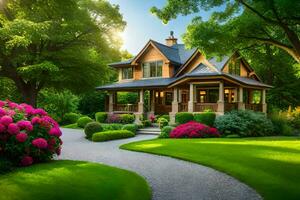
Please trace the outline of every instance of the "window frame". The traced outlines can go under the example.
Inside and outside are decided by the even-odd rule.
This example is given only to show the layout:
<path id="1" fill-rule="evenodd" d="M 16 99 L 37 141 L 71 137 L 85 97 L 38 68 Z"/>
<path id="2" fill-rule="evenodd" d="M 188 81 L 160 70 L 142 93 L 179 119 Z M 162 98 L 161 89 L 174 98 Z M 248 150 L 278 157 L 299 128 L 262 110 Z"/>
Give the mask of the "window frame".
<path id="1" fill-rule="evenodd" d="M 241 74 L 241 60 L 239 59 L 235 59 L 237 60 L 233 60 L 229 63 L 228 68 L 229 75 L 230 74 L 236 75 L 240 76 Z"/>
<path id="2" fill-rule="evenodd" d="M 147 79 L 148 78 L 157 78 L 162 77 L 163 65 L 163 61 L 161 60 L 157 60 L 159 61 L 151 61 L 142 63 L 142 72 L 143 78 Z M 144 68 L 146 65 L 148 68 L 146 71 Z M 152 65 L 155 63 L 155 66 Z M 147 75 L 148 75 L 149 76 L 144 76 Z M 159 64 L 160 63 L 162 64 Z M 146 73 L 147 71 L 147 74 Z"/>
<path id="3" fill-rule="evenodd" d="M 122 75 L 122 80 L 129 80 L 133 79 L 133 67 L 123 67 L 121 71 Z M 131 69 L 131 74 L 130 72 L 131 76 L 129 76 L 129 72 L 127 72 L 127 77 L 123 76 L 125 75 L 125 70 L 128 70 Z"/>

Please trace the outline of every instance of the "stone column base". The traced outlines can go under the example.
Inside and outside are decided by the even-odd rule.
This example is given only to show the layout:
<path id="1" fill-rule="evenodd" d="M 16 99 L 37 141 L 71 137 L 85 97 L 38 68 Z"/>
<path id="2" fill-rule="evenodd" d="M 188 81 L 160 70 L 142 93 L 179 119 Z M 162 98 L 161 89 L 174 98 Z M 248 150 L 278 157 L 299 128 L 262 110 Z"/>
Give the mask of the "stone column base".
<path id="1" fill-rule="evenodd" d="M 245 110 L 245 103 L 242 102 L 238 102 L 238 110 Z"/>
<path id="2" fill-rule="evenodd" d="M 220 101 L 216 104 L 218 104 L 218 107 L 217 112 L 220 113 L 224 113 L 224 102 Z"/>
<path id="3" fill-rule="evenodd" d="M 141 119 L 143 116 L 142 117 L 143 113 L 134 113 L 135 117 L 135 122 L 133 123 L 138 124 L 140 124 L 138 125 L 142 124 Z"/>
<path id="4" fill-rule="evenodd" d="M 109 103 L 109 107 L 108 112 L 111 113 L 113 112 L 113 103 Z"/>
<path id="5" fill-rule="evenodd" d="M 177 113 L 179 109 L 179 105 L 178 102 L 172 102 L 172 113 Z"/>
<path id="6" fill-rule="evenodd" d="M 194 112 L 194 102 L 193 101 L 189 101 L 188 104 L 188 112 Z"/>
<path id="7" fill-rule="evenodd" d="M 138 111 L 139 113 L 143 113 L 144 111 L 144 103 L 143 102 L 139 102 L 138 105 Z"/>
<path id="8" fill-rule="evenodd" d="M 262 104 L 262 111 L 263 113 L 267 113 L 267 104 Z"/>
<path id="9" fill-rule="evenodd" d="M 171 125 L 176 124 L 175 120 L 176 112 L 170 112 L 169 115 L 170 116 L 170 120 L 169 124 Z"/>

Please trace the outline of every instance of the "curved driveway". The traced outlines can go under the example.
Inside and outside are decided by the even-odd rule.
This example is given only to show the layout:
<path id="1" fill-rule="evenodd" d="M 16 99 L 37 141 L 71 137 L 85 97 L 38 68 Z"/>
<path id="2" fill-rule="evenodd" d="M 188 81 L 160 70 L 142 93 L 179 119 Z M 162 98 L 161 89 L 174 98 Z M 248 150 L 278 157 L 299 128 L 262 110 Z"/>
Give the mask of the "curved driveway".
<path id="1" fill-rule="evenodd" d="M 62 154 L 59 159 L 82 160 L 103 163 L 109 165 L 114 166 L 133 171 L 146 178 L 147 181 L 152 189 L 153 199 L 158 200 L 217 200 L 221 199 L 228 200 L 255 200 L 261 198 L 255 191 L 246 185 L 227 175 L 210 168 L 196 164 L 172 158 L 144 153 L 134 152 L 119 149 L 120 145 L 131 142 L 155 138 L 157 136 L 145 135 L 138 135 L 133 138 L 100 143 L 93 143 L 85 139 L 82 130 L 68 129 L 62 129 L 63 133 L 62 139 L 64 141 Z"/>

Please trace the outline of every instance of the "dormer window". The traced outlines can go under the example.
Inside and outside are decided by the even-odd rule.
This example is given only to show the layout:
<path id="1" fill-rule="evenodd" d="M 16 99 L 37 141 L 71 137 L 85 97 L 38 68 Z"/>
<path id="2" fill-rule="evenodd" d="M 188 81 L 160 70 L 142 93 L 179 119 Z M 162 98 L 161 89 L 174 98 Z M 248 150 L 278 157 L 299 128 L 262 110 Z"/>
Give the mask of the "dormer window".
<path id="1" fill-rule="evenodd" d="M 163 62 L 161 61 L 155 61 L 153 62 L 146 62 L 142 64 L 143 76 L 144 78 L 157 77 L 161 77 L 162 75 L 162 68 Z"/>
<path id="2" fill-rule="evenodd" d="M 125 67 L 127 68 L 122 68 L 122 79 L 132 79 L 133 77 L 133 68 L 131 67 Z"/>
<path id="3" fill-rule="evenodd" d="M 238 59 L 230 61 L 229 66 L 229 73 L 232 74 L 240 76 L 240 69 L 241 71 L 240 66 L 240 61 L 241 60 Z"/>

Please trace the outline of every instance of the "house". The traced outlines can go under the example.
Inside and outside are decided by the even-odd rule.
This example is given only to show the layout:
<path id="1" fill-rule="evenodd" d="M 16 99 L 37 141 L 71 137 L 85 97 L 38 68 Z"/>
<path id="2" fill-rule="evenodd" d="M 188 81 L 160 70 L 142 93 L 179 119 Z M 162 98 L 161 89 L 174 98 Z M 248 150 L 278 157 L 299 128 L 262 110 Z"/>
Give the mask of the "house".
<path id="1" fill-rule="evenodd" d="M 267 108 L 266 101 L 266 90 L 273 87 L 263 83 L 249 64 L 238 52 L 232 54 L 221 59 L 215 58 L 206 58 L 204 54 L 197 49 L 186 49 L 183 44 L 177 44 L 177 40 L 171 31 L 171 35 L 166 40 L 166 44 L 162 44 L 152 40 L 150 40 L 138 54 L 134 58 L 120 62 L 109 64 L 119 72 L 119 81 L 115 83 L 98 87 L 97 90 L 105 90 L 109 92 L 108 112 L 113 113 L 134 113 L 138 122 L 141 115 L 153 113 L 158 114 L 169 113 L 173 123 L 177 112 L 202 112 L 206 110 L 210 110 L 216 112 L 219 116 L 230 110 L 238 109 L 241 110 L 248 109 L 265 113 Z M 116 92 L 125 91 L 137 92 L 139 95 L 139 100 L 136 104 L 130 105 L 131 104 L 122 105 L 117 103 L 117 97 Z M 144 94 L 147 94 L 148 100 L 146 106 L 144 100 Z"/>

